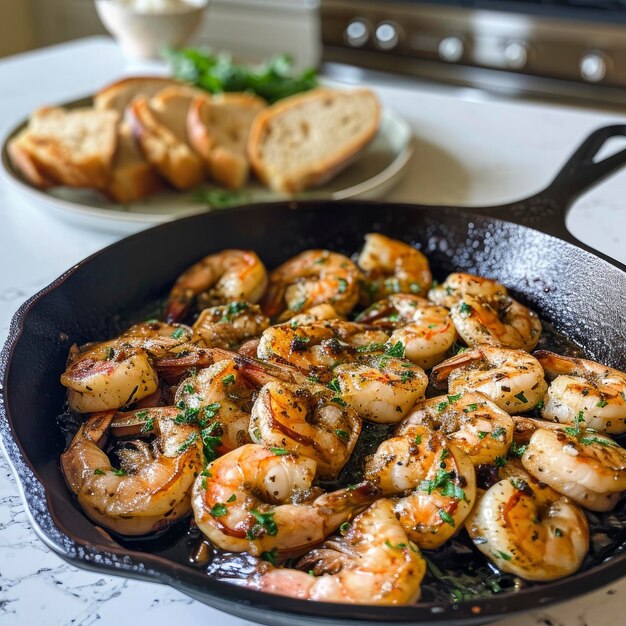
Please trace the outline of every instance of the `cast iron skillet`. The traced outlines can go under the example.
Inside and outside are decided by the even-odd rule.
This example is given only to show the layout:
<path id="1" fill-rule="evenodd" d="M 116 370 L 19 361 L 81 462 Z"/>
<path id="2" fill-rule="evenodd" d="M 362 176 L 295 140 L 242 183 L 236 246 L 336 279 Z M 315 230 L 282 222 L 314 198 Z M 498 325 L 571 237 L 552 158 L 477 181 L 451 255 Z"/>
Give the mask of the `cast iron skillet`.
<path id="1" fill-rule="evenodd" d="M 469 211 L 457 208 L 359 202 L 287 202 L 241 207 L 226 211 L 195 216 L 162 225 L 120 241 L 80 263 L 24 304 L 13 318 L 8 340 L 1 355 L 0 434 L 16 475 L 34 527 L 42 539 L 63 558 L 80 567 L 165 583 L 217 608 L 244 618 L 276 626 L 291 624 L 357 624 L 360 620 L 400 623 L 474 624 L 583 594 L 626 574 L 626 553 L 614 554 L 600 565 L 560 581 L 484 599 L 440 606 L 425 604 L 390 608 L 305 602 L 249 590 L 215 580 L 188 565 L 148 553 L 126 550 L 95 527 L 75 505 L 62 477 L 58 460 L 65 443 L 54 418 L 62 411 L 65 392 L 58 382 L 70 345 L 110 336 L 137 319 L 147 304 L 163 297 L 178 273 L 204 255 L 228 247 L 255 249 L 270 268 L 305 248 L 324 247 L 351 254 L 360 248 L 365 233 L 376 230 L 418 245 L 429 257 L 435 276 L 442 279 L 449 271 L 462 270 L 495 278 L 510 287 L 513 293 L 583 348 L 588 356 L 626 371 L 626 267 L 598 253 L 594 254 L 568 234 L 564 223 L 567 210 L 577 196 L 626 162 L 626 149 L 598 163 L 592 160 L 608 138 L 626 135 L 626 126 L 618 125 L 597 130 L 581 146 L 545 191 L 518 203 Z"/>

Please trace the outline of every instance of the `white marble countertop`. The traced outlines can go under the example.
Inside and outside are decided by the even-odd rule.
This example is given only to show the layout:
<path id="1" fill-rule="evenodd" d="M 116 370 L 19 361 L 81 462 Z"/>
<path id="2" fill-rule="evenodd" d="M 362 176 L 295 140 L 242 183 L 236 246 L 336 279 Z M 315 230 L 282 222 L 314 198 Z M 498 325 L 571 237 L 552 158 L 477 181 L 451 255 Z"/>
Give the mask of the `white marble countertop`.
<path id="1" fill-rule="evenodd" d="M 410 120 L 417 137 L 417 150 L 408 174 L 388 199 L 439 204 L 487 205 L 518 199 L 536 192 L 547 183 L 570 153 L 591 129 L 625 119 L 601 112 L 516 102 L 484 101 L 465 90 L 426 87 L 408 79 L 397 79 L 378 88 L 382 101 Z M 153 626 L 168 626 L 172 623 L 212 623 L 228 626 L 242 626 L 248 623 L 222 614 L 167 587 L 82 571 L 68 565 L 45 547 L 29 526 L 14 480 L 4 458 L 0 454 L 0 625 L 54 624 L 135 626 L 138 616 Z M 117 235 L 80 229 L 62 222 L 12 194 L 0 184 L 0 341 L 5 340 L 10 318 L 21 303 L 80 259 L 117 239 Z M 0 134 L 39 105 L 60 102 L 87 94 L 129 70 L 115 44 L 104 38 L 92 38 L 0 61 Z M 626 172 L 621 172 L 579 200 L 567 220 L 571 231 L 585 242 L 626 263 Z M 617 626 L 624 623 L 626 579 L 569 603 L 497 622 L 499 626 L 543 625 L 548 626 Z"/>

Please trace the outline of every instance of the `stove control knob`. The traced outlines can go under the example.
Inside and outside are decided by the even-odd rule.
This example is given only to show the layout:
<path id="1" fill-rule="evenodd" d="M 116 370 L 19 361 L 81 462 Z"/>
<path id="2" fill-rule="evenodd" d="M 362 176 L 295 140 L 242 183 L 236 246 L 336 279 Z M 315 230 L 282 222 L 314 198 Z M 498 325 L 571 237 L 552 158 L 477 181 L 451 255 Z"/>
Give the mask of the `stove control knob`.
<path id="1" fill-rule="evenodd" d="M 598 51 L 589 52 L 582 57 L 580 64 L 580 72 L 583 79 L 589 82 L 599 82 L 605 77 L 607 69 L 607 60 L 604 54 Z"/>
<path id="2" fill-rule="evenodd" d="M 518 42 L 514 41 L 507 44 L 504 49 L 504 57 L 507 66 L 513 69 L 520 69 L 524 67 L 528 60 L 528 46 L 523 42 Z"/>
<path id="3" fill-rule="evenodd" d="M 375 38 L 377 47 L 383 50 L 391 50 L 399 43 L 399 35 L 397 27 L 393 23 L 387 22 L 382 22 L 377 27 L 375 31 Z"/>
<path id="4" fill-rule="evenodd" d="M 350 45 L 354 47 L 359 47 L 365 44 L 369 38 L 370 32 L 369 24 L 361 19 L 354 19 L 347 26 L 344 33 L 345 41 Z"/>
<path id="5" fill-rule="evenodd" d="M 449 62 L 458 62 L 463 57 L 464 49 L 464 44 L 462 39 L 457 36 L 448 36 L 441 40 L 438 47 L 439 56 L 443 60 Z"/>

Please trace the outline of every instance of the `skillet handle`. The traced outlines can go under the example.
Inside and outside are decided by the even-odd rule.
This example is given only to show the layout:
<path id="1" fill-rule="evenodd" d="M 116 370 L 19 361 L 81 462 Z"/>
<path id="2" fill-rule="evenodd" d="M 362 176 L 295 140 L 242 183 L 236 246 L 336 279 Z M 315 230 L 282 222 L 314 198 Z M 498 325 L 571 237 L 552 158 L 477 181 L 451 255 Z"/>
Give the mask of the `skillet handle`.
<path id="1" fill-rule="evenodd" d="M 573 243 L 586 249 L 591 249 L 574 237 L 566 228 L 566 217 L 570 207 L 581 194 L 626 164 L 626 148 L 600 161 L 593 160 L 609 139 L 616 137 L 626 136 L 626 125 L 613 125 L 597 129 L 583 142 L 566 163 L 546 189 L 531 197 L 514 203 L 481 209 L 470 209 L 475 213 L 508 220 L 523 225 L 528 226 Z"/>

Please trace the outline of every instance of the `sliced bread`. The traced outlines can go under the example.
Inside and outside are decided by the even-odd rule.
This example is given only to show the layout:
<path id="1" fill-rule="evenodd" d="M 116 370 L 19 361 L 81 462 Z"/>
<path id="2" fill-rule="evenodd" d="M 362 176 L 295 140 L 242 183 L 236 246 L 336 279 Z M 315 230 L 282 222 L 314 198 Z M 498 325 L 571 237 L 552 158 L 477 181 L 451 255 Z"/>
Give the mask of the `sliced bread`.
<path id="1" fill-rule="evenodd" d="M 41 189 L 46 189 L 55 186 L 57 182 L 45 174 L 33 159 L 24 144 L 24 138 L 29 131 L 25 130 L 18 135 L 10 140 L 7 147 L 8 155 L 13 165 L 30 184 Z"/>
<path id="2" fill-rule="evenodd" d="M 251 124 L 260 111 L 266 107 L 266 101 L 254 95 L 243 93 L 226 93 L 215 96 L 203 95 L 195 98 L 191 104 L 188 115 L 188 136 L 192 146 L 204 159 L 210 176 L 218 183 L 230 189 L 237 189 L 244 185 L 248 177 L 249 165 L 246 148 Z"/>
<path id="3" fill-rule="evenodd" d="M 306 93 L 289 97 L 267 108 L 256 117 L 252 125 L 248 141 L 248 155 L 253 169 L 262 182 L 277 191 L 291 193 L 326 182 L 344 168 L 376 135 L 380 121 L 380 106 L 375 95 L 370 90 L 339 91 L 320 88 Z"/>
<path id="4" fill-rule="evenodd" d="M 134 135 L 146 159 L 165 179 L 175 187 L 182 190 L 190 189 L 200 183 L 205 177 L 206 172 L 203 161 L 190 145 L 187 132 L 187 117 L 191 101 L 203 92 L 190 87 L 175 86 L 162 90 L 150 99 L 141 96 L 134 99 L 128 109 Z"/>
<path id="5" fill-rule="evenodd" d="M 140 96 L 150 98 L 166 87 L 178 85 L 179 83 L 173 79 L 160 77 L 130 77 L 115 82 L 107 86 L 101 90 L 94 96 L 93 100 L 95 108 L 103 110 L 114 110 L 122 115 L 127 107 L 135 97 Z"/>
<path id="6" fill-rule="evenodd" d="M 142 199 L 159 190 L 163 185 L 162 180 L 153 168 L 142 155 L 137 146 L 128 123 L 122 122 L 118 128 L 119 138 L 110 180 L 104 192 L 109 198 L 116 202 L 123 203 L 131 202 Z"/>
<path id="7" fill-rule="evenodd" d="M 50 182 L 75 187 L 90 187 L 102 189 L 107 185 L 111 175 L 113 160 L 117 144 L 117 129 L 119 114 L 114 111 L 101 111 L 90 108 L 83 108 L 67 110 L 56 108 L 45 108 L 37 111 L 31 118 L 26 131 L 21 134 L 13 149 L 14 162 L 22 171 L 29 170 L 27 177 L 31 180 L 38 180 L 39 186 Z"/>

